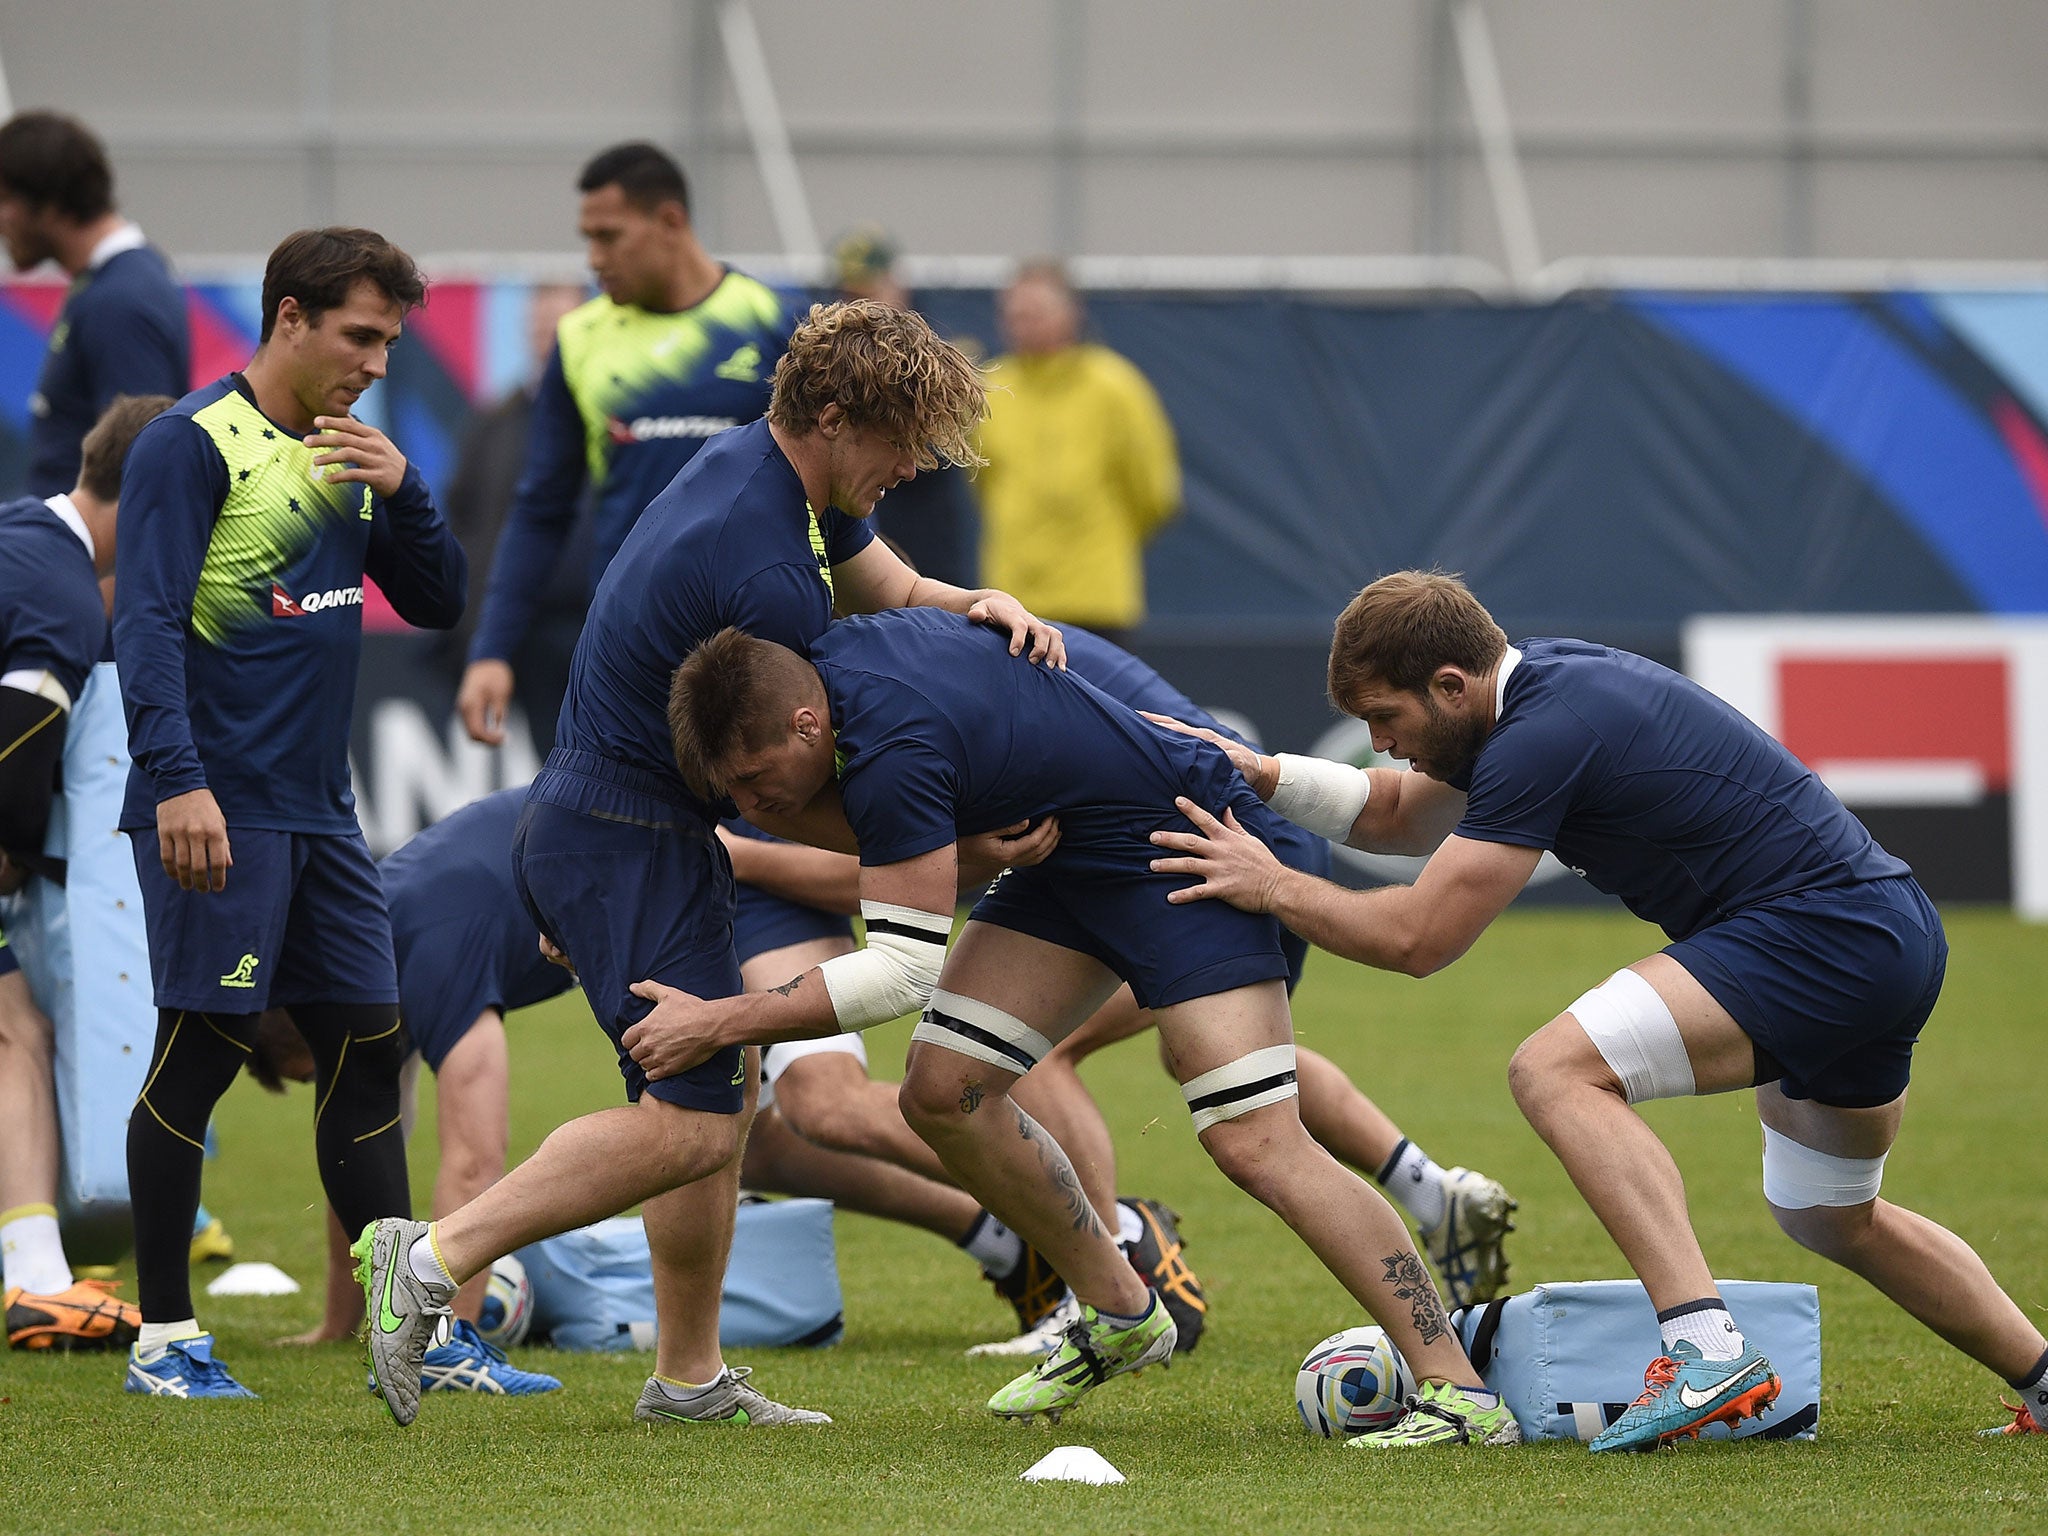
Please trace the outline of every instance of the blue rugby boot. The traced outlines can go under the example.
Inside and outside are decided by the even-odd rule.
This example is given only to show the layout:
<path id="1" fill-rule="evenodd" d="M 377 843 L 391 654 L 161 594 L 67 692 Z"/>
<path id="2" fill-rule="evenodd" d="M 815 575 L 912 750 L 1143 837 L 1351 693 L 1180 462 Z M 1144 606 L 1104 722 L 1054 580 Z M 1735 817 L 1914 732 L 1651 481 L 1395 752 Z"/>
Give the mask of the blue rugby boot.
<path id="1" fill-rule="evenodd" d="M 1742 1419 L 1759 1416 L 1770 1408 L 1781 1391 L 1781 1382 L 1765 1355 L 1751 1343 L 1735 1358 L 1709 1361 L 1689 1339 L 1674 1342 L 1669 1355 L 1654 1360 L 1645 1372 L 1645 1390 L 1618 1419 L 1590 1443 L 1592 1451 L 1652 1450 L 1686 1436 L 1697 1439 L 1704 1428 L 1716 1422 L 1736 1426 Z"/>
<path id="2" fill-rule="evenodd" d="M 457 1319 L 449 1342 L 430 1348 L 423 1358 L 421 1374 L 422 1391 L 465 1391 L 493 1395 L 530 1395 L 560 1390 L 561 1382 L 550 1374 L 525 1371 L 509 1365 L 504 1351 L 483 1339 L 472 1322 Z"/>
<path id="3" fill-rule="evenodd" d="M 126 1392 L 167 1398 L 194 1399 L 204 1398 L 255 1399 L 259 1396 L 238 1383 L 212 1355 L 214 1338 L 210 1333 L 172 1342 L 146 1361 L 134 1347 L 130 1350 L 125 1385 Z"/>

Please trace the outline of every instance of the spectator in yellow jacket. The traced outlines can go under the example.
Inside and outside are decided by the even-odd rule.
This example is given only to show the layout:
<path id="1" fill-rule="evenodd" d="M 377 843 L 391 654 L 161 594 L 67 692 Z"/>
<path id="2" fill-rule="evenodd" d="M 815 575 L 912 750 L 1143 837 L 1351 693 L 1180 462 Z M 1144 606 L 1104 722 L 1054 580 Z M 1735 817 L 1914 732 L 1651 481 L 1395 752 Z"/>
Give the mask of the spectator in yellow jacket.
<path id="1" fill-rule="evenodd" d="M 1104 346 L 1080 341 L 1083 309 L 1062 268 L 1051 262 L 1027 263 L 999 301 L 1000 322 L 1011 351 L 992 364 L 989 415 L 978 442 L 989 463 L 977 476 L 983 515 L 982 568 L 984 581 L 1011 591 L 1031 610 L 1051 620 L 1078 623 L 1119 640 L 1145 618 L 1142 546 L 1179 509 L 1181 477 L 1172 429 L 1152 388 L 1134 364 Z"/>

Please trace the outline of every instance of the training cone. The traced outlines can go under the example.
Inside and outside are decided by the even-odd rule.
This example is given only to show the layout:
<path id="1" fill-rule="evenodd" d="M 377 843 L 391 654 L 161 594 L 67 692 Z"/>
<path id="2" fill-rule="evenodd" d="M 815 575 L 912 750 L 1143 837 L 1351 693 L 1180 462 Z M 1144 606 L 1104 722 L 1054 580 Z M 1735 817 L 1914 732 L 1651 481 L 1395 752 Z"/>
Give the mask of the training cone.
<path id="1" fill-rule="evenodd" d="M 1033 1482 L 1066 1481 L 1099 1485 L 1124 1483 L 1127 1479 L 1094 1449 L 1082 1446 L 1062 1446 L 1054 1449 L 1020 1476 L 1020 1480 Z"/>
<path id="2" fill-rule="evenodd" d="M 205 1288 L 209 1296 L 269 1296 L 295 1294 L 301 1289 L 299 1283 L 276 1266 L 266 1261 L 234 1263 Z"/>

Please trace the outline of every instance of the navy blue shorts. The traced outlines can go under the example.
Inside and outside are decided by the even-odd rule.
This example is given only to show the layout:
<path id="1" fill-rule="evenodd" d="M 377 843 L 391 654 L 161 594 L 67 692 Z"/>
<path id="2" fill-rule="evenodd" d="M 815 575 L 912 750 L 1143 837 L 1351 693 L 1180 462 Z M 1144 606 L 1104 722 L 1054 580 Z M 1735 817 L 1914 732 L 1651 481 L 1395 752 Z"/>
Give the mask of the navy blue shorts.
<path id="1" fill-rule="evenodd" d="M 7 940 L 4 930 L 0 930 L 0 976 L 19 970 L 19 962 Z"/>
<path id="2" fill-rule="evenodd" d="M 1096 958 L 1129 984 L 1140 1007 L 1160 1008 L 1267 980 L 1288 980 L 1292 969 L 1282 944 L 1286 932 L 1272 916 L 1244 913 L 1217 899 L 1171 905 L 1166 893 L 1192 884 L 1188 876 L 1153 873 L 1148 864 L 1161 853 L 1147 840 L 1153 830 L 1189 831 L 1192 825 L 1170 808 L 1139 819 L 1129 812 L 1060 811 L 1062 837 L 1054 855 L 1037 865 L 1004 873 L 973 908 L 969 918 L 1016 931 Z M 1230 802 L 1244 828 L 1272 844 L 1285 824 L 1241 784 Z"/>
<path id="3" fill-rule="evenodd" d="M 630 993 L 631 984 L 649 978 L 708 999 L 736 996 L 742 987 L 732 939 L 734 897 L 730 865 L 711 825 L 695 811 L 660 795 L 660 780 L 607 758 L 557 749 L 531 788 L 513 840 L 513 867 L 520 894 L 537 925 L 572 959 L 594 1015 L 614 1044 L 629 1101 L 646 1093 L 683 1107 L 734 1115 L 743 1108 L 745 1069 L 742 1049 L 728 1047 L 684 1074 L 651 1082 L 618 1042 L 654 1005 Z"/>
<path id="4" fill-rule="evenodd" d="M 1887 1104 L 1907 1089 L 1913 1047 L 1939 996 L 1949 951 L 1939 916 L 1915 880 L 1903 876 L 1780 897 L 1745 910 L 1665 949 L 1723 1005 L 1745 1033 L 1784 1069 L 1779 1085 L 1785 1095 L 1847 1109 Z"/>
<path id="5" fill-rule="evenodd" d="M 154 829 L 129 831 L 145 913 L 156 1007 L 247 1014 L 305 1003 L 390 1004 L 399 997 L 391 934 L 381 879 L 361 834 L 316 834 L 228 827 L 233 863 L 221 892 L 186 892 L 163 870 Z"/>
<path id="6" fill-rule="evenodd" d="M 401 1015 L 423 1060 L 434 1072 L 487 1009 L 501 1014 L 546 1000 L 576 985 L 568 971 L 538 958 L 537 929 L 525 907 L 513 896 L 513 924 L 499 911 L 459 911 L 424 922 L 394 903 L 392 919 Z"/>
<path id="7" fill-rule="evenodd" d="M 792 902 L 743 883 L 738 883 L 734 928 L 734 942 L 739 964 L 744 965 L 759 955 L 812 940 L 838 938 L 852 942 L 853 928 L 851 918 Z"/>

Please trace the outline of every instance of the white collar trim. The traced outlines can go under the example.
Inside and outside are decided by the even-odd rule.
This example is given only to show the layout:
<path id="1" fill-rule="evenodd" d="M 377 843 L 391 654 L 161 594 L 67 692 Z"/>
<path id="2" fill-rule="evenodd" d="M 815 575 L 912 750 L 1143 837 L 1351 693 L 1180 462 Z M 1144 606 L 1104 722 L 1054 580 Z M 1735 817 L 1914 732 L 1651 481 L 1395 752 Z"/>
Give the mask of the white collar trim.
<path id="1" fill-rule="evenodd" d="M 1522 660 L 1522 653 L 1510 644 L 1506 649 L 1503 660 L 1497 673 L 1496 690 L 1496 724 L 1505 710 L 1505 696 L 1507 681 L 1513 669 Z"/>
<path id="2" fill-rule="evenodd" d="M 96 547 L 89 527 L 68 494 L 62 494 L 45 499 L 45 504 L 82 542 L 89 556 L 96 561 Z"/>
<path id="3" fill-rule="evenodd" d="M 146 246 L 147 240 L 140 226 L 128 220 L 96 244 L 88 258 L 87 270 L 96 270 L 117 255 Z"/>

